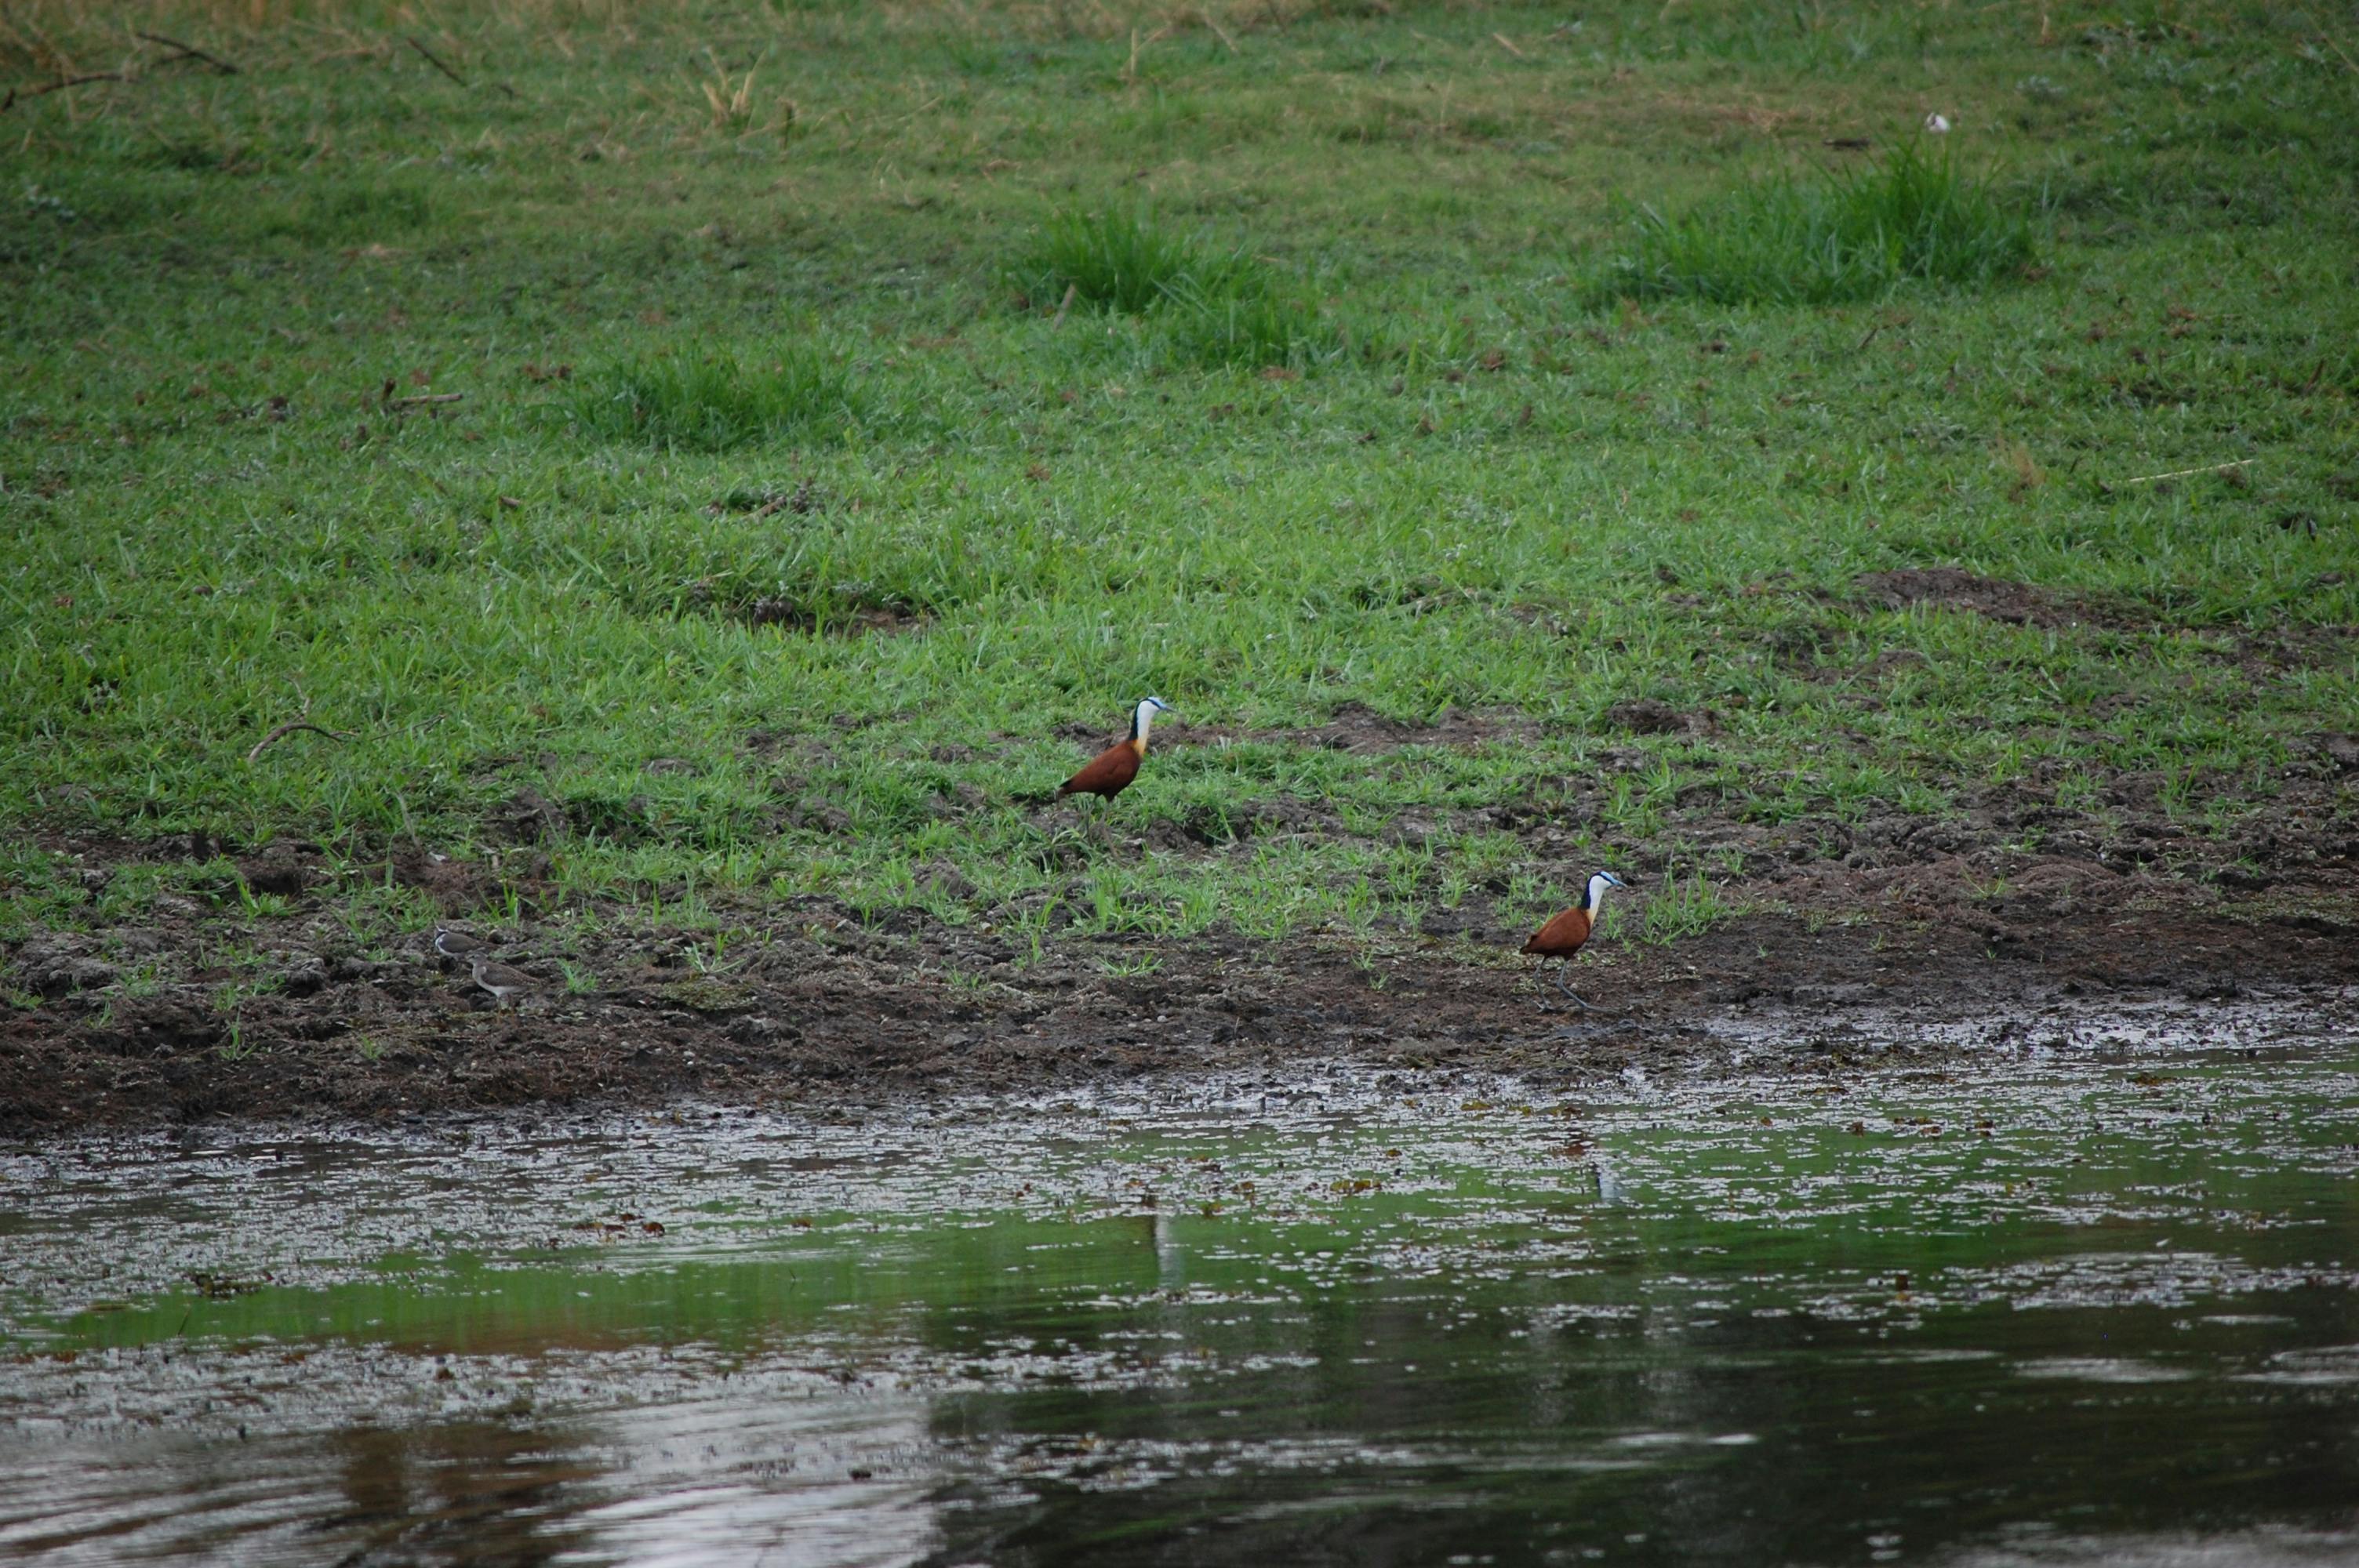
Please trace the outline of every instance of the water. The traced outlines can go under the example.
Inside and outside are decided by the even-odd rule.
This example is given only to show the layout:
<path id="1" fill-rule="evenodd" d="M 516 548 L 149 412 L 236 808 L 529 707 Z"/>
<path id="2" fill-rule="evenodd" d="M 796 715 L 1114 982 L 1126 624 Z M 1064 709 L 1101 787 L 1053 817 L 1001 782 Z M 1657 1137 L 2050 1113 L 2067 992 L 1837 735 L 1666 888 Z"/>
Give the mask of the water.
<path id="1" fill-rule="evenodd" d="M 0 1156 L 0 1554 L 47 1563 L 2312 1563 L 2359 1560 L 2359 1039 L 2283 1019 L 2188 1044 L 2064 1038 L 1958 1071 L 1650 1085 L 1562 1098 L 1329 1074 L 1095 1099 L 829 1119 L 737 1112 L 306 1137 L 233 1131 L 20 1147 Z"/>

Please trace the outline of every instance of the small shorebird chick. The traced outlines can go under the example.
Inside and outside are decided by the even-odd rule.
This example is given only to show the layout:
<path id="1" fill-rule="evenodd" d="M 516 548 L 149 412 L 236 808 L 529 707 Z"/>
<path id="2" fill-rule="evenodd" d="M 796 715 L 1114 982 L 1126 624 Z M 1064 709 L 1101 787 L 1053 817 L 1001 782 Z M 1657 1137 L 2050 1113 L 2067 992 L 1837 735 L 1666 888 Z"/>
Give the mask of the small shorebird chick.
<path id="1" fill-rule="evenodd" d="M 444 957 L 464 962 L 476 954 L 489 951 L 489 945 L 479 938 L 449 927 L 437 926 L 431 943 L 433 951 Z"/>
<path id="2" fill-rule="evenodd" d="M 1608 887 L 1625 888 L 1627 884 L 1612 873 L 1601 871 L 1589 878 L 1582 905 L 1561 912 L 1546 923 L 1522 947 L 1523 954 L 1564 959 L 1567 964 L 1557 970 L 1556 984 L 1566 995 L 1584 1011 L 1594 1011 L 1564 981 L 1565 968 L 1593 933 L 1604 893 Z"/>
<path id="3" fill-rule="evenodd" d="M 540 989 L 541 982 L 536 978 L 517 968 L 492 961 L 482 953 L 478 952 L 469 956 L 473 984 L 495 996 L 496 1011 L 506 1007 L 510 998 L 529 994 Z"/>
<path id="4" fill-rule="evenodd" d="M 1055 793 L 1056 800 L 1080 795 L 1095 795 L 1109 803 L 1135 780 L 1147 748 L 1149 731 L 1155 714 L 1169 711 L 1169 704 L 1152 695 L 1141 700 L 1135 708 L 1128 739 L 1107 749 L 1063 783 Z"/>

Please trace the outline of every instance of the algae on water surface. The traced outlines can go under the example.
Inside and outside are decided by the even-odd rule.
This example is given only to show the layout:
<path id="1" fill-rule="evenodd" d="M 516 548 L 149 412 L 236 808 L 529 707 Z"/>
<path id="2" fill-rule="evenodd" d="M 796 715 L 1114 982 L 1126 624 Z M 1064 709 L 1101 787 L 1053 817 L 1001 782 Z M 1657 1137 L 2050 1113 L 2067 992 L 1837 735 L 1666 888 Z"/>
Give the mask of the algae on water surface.
<path id="1" fill-rule="evenodd" d="M 2136 1553 L 2164 1539 L 2265 1563 L 2356 1546 L 2333 1502 L 2359 1483 L 2340 1437 L 2359 1410 L 2359 1042 L 2247 1012 L 2200 1041 L 2138 1041 L 2136 1020 L 1962 1069 L 1858 1081 L 1734 1076 L 1538 1098 L 1510 1080 L 1414 1083 L 1339 1072 L 995 1108 L 978 1103 L 822 1120 L 695 1107 L 670 1119 L 451 1123 L 407 1136 L 237 1133 L 43 1146 L 6 1157 L 20 1217 L 0 1242 L 0 1403 L 16 1492 L 0 1516 L 0 1544 L 65 1561 L 102 1541 L 252 1563 L 337 1546 L 462 1562 L 556 1550 L 599 1559 L 766 1546 L 808 1562 L 1135 1561 L 1143 1550 L 1210 1562 L 1345 1559 L 1382 1540 L 1412 1555 L 1669 1562 L 1850 1561 L 1864 1551 L 2006 1562 L 2035 1535 L 2062 1552 Z M 119 1261 L 103 1279 L 75 1263 L 95 1248 Z"/>

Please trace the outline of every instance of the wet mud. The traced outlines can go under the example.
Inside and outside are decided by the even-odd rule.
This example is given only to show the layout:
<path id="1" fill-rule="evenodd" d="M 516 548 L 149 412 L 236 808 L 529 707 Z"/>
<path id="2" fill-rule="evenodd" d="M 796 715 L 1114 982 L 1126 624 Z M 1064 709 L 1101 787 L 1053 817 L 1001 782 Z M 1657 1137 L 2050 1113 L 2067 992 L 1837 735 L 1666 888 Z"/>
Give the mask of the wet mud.
<path id="1" fill-rule="evenodd" d="M 503 1009 L 420 932 L 383 959 L 336 950 L 323 916 L 294 916 L 248 937 L 282 968 L 278 989 L 223 1010 L 203 979 L 128 996 L 118 982 L 126 946 L 165 959 L 202 941 L 204 927 L 37 935 L 11 955 L 16 983 L 42 1000 L 0 1022 L 0 1122 L 16 1130 L 235 1115 L 364 1118 L 548 1103 L 857 1098 L 880 1093 L 1006 1092 L 1156 1074 L 1335 1062 L 1516 1073 L 1541 1082 L 1709 1065 L 1734 1038 L 1754 1042 L 1752 1066 L 1919 1059 L 2046 1031 L 2128 1002 L 2162 1002 L 2197 1022 L 2223 998 L 2304 996 L 2327 1012 L 2359 1006 L 2359 938 L 2341 884 L 2277 886 L 2245 893 L 2051 856 L 1987 881 L 1967 856 L 1889 866 L 1809 865 L 1755 892 L 1779 905 L 1663 946 L 1600 939 L 1572 970 L 1593 1012 L 1566 1003 L 1513 948 L 1521 939 L 1481 896 L 1377 944 L 1066 937 L 1033 953 L 984 922 L 953 927 L 909 908 L 868 919 L 823 899 L 733 912 L 752 930 L 713 965 L 690 933 L 619 931 L 552 948 L 533 924 L 471 924 L 540 984 Z M 601 978 L 594 990 L 568 989 L 567 964 Z M 1981 1023 L 1932 1040 L 1926 1024 Z"/>
<path id="2" fill-rule="evenodd" d="M 1498 882 L 1400 925 L 1269 943 L 1221 933 L 1190 940 L 1090 933 L 1071 923 L 1092 860 L 1246 855 L 1274 838 L 1351 831 L 1323 802 L 1289 798 L 1051 847 L 1070 859 L 1068 892 L 985 908 L 957 865 L 935 863 L 919 880 L 932 906 L 861 911 L 822 896 L 746 901 L 714 909 L 728 943 L 603 910 L 559 909 L 549 855 L 578 825 L 530 790 L 501 807 L 507 851 L 467 860 L 413 848 L 336 871 L 314 845 L 252 851 L 201 835 L 157 841 L 52 838 L 93 895 L 127 867 L 169 860 L 224 868 L 212 899 L 159 894 L 137 923 L 40 932 L 0 947 L 0 971 L 16 1004 L 0 1016 L 0 1127 L 21 1131 L 237 1115 L 303 1119 L 702 1097 L 757 1101 L 1038 1088 L 1157 1074 L 1336 1062 L 1513 1073 L 1546 1081 L 1712 1062 L 1730 1038 L 1757 1039 L 1795 1066 L 1975 1048 L 1962 1035 L 1931 1045 L 1922 1025 L 1975 1020 L 2006 1039 L 2132 1002 L 2204 1009 L 2230 997 L 2298 998 L 2342 1009 L 2359 977 L 2359 736 L 2330 732 L 2298 741 L 2269 812 L 2217 838 L 2193 837 L 2163 798 L 2189 783 L 2138 773 L 2028 778 L 1962 793 L 1949 812 L 1753 821 L 1708 784 L 1683 793 L 1663 833 L 1605 849 L 1637 890 L 1571 971 L 1593 1012 L 1564 1001 L 1519 948 L 1531 922 Z M 419 930 L 388 946 L 364 946 L 340 913 L 348 890 L 403 884 L 532 978 L 535 989 L 502 1009 Z M 1569 778 L 1545 798 L 1397 818 L 1386 835 L 1405 841 L 1441 830 L 1511 833 L 1541 863 L 1570 863 L 1602 813 L 1596 783 Z M 1529 720 L 1458 713 L 1419 728 L 1346 707 L 1321 730 L 1285 739 L 1360 752 L 1511 741 Z M 1647 944 L 1637 902 L 1674 864 L 1713 863 L 1732 914 L 1689 936 Z M 1646 703 L 1614 715 L 1632 733 L 1709 736 L 1715 719 Z M 1989 597 L 1992 585 L 1918 580 L 1871 589 Z M 1185 746 L 1256 739 L 1200 728 L 1175 738 Z M 1607 749 L 1596 775 L 1646 755 Z M 1877 669 L 1828 672 L 1872 689 Z"/>

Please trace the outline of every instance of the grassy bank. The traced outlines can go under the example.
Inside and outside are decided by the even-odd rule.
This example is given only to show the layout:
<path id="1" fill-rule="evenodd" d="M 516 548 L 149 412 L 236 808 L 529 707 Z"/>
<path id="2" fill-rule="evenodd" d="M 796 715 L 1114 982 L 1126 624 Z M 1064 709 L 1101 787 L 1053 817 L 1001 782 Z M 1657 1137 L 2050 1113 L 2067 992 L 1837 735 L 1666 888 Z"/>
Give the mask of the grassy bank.
<path id="1" fill-rule="evenodd" d="M 806 892 L 1012 928 L 1384 939 L 1484 891 L 1508 919 L 1542 914 L 1603 860 L 1676 892 L 1625 932 L 1669 937 L 1710 924 L 1772 871 L 1844 851 L 1864 818 L 1952 819 L 2006 792 L 2005 842 L 2028 852 L 2134 800 L 2178 829 L 2167 868 L 2200 876 L 2246 858 L 2288 773 L 2359 714 L 2359 73 L 2306 12 L 2256 6 L 1752 7 L 835 5 L 161 6 L 136 37 L 112 8 L 38 0 L 0 11 L 0 614 L 12 623 L 0 717 L 0 934 L 131 924 L 191 892 L 249 922 L 286 911 L 212 857 L 315 845 L 352 941 L 364 949 L 439 913 L 387 860 L 415 850 L 476 866 L 490 913 L 698 921 L 714 905 Z M 1976 264 L 1953 271 L 1810 207 L 1888 176 L 1897 157 L 1940 171 Z M 1153 690 L 1182 719 L 1098 840 L 1034 803 Z M 49 851 L 69 837 L 185 847 L 99 884 Z M 1734 285 L 1658 288 L 1728 262 Z M 2310 809 L 2351 821 L 2349 780 Z"/>

